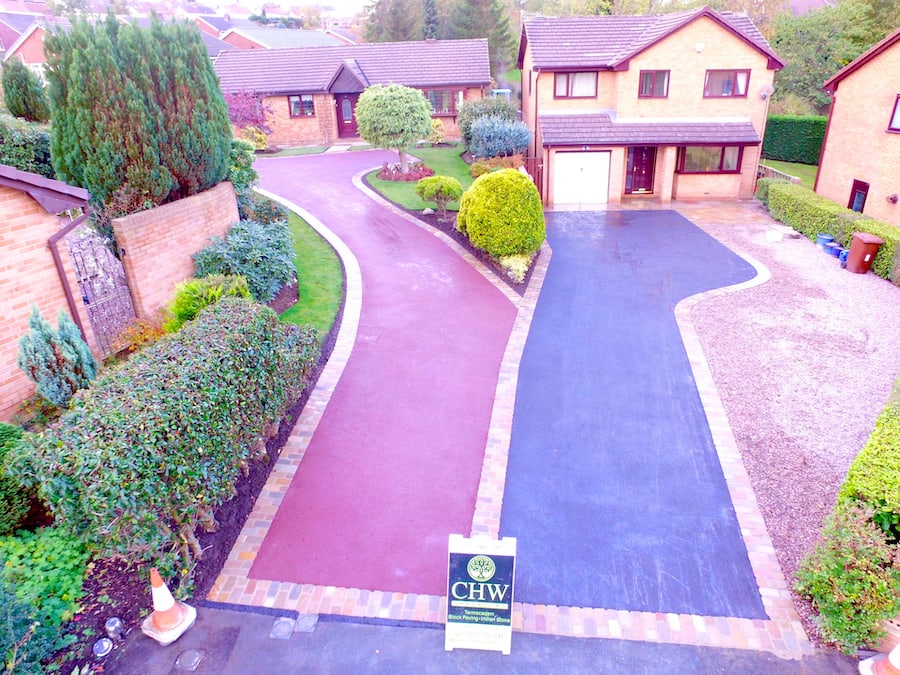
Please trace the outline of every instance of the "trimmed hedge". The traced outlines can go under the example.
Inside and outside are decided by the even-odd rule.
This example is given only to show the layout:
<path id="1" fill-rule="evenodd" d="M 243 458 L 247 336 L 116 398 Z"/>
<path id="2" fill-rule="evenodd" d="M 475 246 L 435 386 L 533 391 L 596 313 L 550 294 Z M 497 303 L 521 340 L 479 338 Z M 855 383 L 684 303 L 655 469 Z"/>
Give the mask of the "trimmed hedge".
<path id="1" fill-rule="evenodd" d="M 528 176 L 514 169 L 505 169 L 480 176 L 462 196 L 457 221 L 457 229 L 465 234 L 475 247 L 495 257 L 534 253 L 539 249 L 546 235 L 543 207 L 537 188 Z"/>
<path id="2" fill-rule="evenodd" d="M 56 177 L 51 161 L 50 152 L 50 135 L 48 126 L 24 121 L 6 114 L 0 114 L 0 163 L 25 171 L 38 174 L 50 178 Z"/>
<path id="3" fill-rule="evenodd" d="M 32 494 L 11 477 L 6 474 L 4 467 L 4 460 L 9 451 L 17 444 L 23 433 L 19 427 L 6 423 L 0 422 L 0 536 L 11 534 L 21 527 L 29 512 Z"/>
<path id="4" fill-rule="evenodd" d="M 900 228 L 874 220 L 844 207 L 801 186 L 781 181 L 773 181 L 767 184 L 767 205 L 771 215 L 814 241 L 819 233 L 831 234 L 835 241 L 847 248 L 851 245 L 853 232 L 866 232 L 882 238 L 885 243 L 880 247 L 871 267 L 872 271 L 879 276 L 900 285 Z"/>
<path id="5" fill-rule="evenodd" d="M 874 520 L 886 531 L 896 538 L 900 535 L 900 377 L 895 382 L 892 395 L 876 423 L 875 427 L 866 444 L 854 460 L 839 493 L 839 501 L 863 501 L 875 510 Z"/>
<path id="6" fill-rule="evenodd" d="M 9 473 L 24 483 L 37 486 L 59 525 L 72 532 L 102 555 L 120 555 L 131 561 L 152 561 L 166 574 L 190 575 L 192 560 L 203 555 L 195 534 L 198 525 L 215 529 L 214 509 L 233 496 L 237 479 L 250 461 L 265 451 L 259 440 L 267 436 L 300 394 L 317 359 L 316 331 L 280 323 L 273 310 L 239 298 L 222 298 L 179 331 L 142 350 L 74 397 L 68 412 L 40 435 L 27 433 L 8 457 Z"/>
<path id="7" fill-rule="evenodd" d="M 420 179 L 416 185 L 416 195 L 425 202 L 433 202 L 438 206 L 439 216 L 442 220 L 446 218 L 447 205 L 451 202 L 456 201 L 461 197 L 463 190 L 459 181 L 455 178 L 449 176 L 437 175 Z"/>
<path id="8" fill-rule="evenodd" d="M 763 158 L 813 165 L 818 165 L 827 123 L 827 116 L 770 115 L 767 119 L 762 151 Z"/>

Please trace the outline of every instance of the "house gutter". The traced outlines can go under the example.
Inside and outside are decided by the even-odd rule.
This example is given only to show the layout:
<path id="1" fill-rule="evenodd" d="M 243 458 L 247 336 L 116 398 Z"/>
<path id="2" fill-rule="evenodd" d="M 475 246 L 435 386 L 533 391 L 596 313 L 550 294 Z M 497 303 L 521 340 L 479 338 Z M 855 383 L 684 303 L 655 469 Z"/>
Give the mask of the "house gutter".
<path id="1" fill-rule="evenodd" d="M 63 289 L 70 312 L 83 340 L 87 343 L 87 336 L 81 321 L 77 305 L 65 272 L 61 257 L 58 248 L 59 241 L 88 219 L 89 216 L 86 205 L 82 214 L 70 222 L 63 228 L 57 232 L 48 239 L 48 247 L 51 252 Z"/>

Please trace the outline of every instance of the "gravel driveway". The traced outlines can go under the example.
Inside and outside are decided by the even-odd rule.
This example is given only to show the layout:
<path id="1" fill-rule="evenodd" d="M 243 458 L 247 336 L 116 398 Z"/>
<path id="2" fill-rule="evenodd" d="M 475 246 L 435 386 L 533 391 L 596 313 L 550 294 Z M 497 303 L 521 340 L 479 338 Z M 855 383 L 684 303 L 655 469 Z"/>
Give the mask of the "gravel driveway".
<path id="1" fill-rule="evenodd" d="M 741 224 L 726 223 L 727 211 L 718 225 L 709 209 L 692 213 L 689 208 L 681 212 L 734 251 L 762 263 L 771 273 L 771 279 L 762 285 L 700 302 L 690 311 L 783 570 L 790 584 L 802 558 L 814 545 L 824 517 L 830 512 L 848 467 L 866 441 L 900 371 L 897 337 L 900 324 L 900 288 L 871 274 L 859 275 L 841 269 L 837 260 L 820 251 L 806 238 L 771 241 L 766 232 L 772 229 L 768 217 L 746 217 Z M 795 603 L 809 630 L 810 609 L 804 601 Z"/>

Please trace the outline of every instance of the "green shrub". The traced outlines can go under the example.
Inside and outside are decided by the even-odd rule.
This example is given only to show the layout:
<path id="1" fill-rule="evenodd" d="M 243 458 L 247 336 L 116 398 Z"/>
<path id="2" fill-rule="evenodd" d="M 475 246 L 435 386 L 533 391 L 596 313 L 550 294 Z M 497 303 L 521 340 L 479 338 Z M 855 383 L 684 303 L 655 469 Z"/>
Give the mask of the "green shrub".
<path id="1" fill-rule="evenodd" d="M 537 188 L 528 176 L 513 169 L 505 169 L 485 174 L 478 178 L 462 196 L 456 227 L 467 236 L 473 245 L 495 257 L 535 253 L 540 247 L 546 235 L 543 207 Z"/>
<path id="2" fill-rule="evenodd" d="M 165 329 L 167 333 L 173 333 L 177 331 L 187 322 L 195 318 L 201 310 L 217 302 L 224 297 L 232 297 L 251 298 L 246 279 L 240 276 L 216 275 L 211 275 L 203 278 L 188 280 L 177 285 L 174 298 L 167 307 L 168 318 L 165 323 Z"/>
<path id="3" fill-rule="evenodd" d="M 251 144 L 256 151 L 266 150 L 268 147 L 268 140 L 266 134 L 262 130 L 255 126 L 247 126 L 241 130 L 241 138 Z"/>
<path id="4" fill-rule="evenodd" d="M 4 468 L 4 460 L 9 450 L 13 448 L 22 436 L 22 431 L 19 427 L 6 423 L 0 422 L 0 536 L 11 534 L 21 527 L 29 511 L 33 493 L 22 486 L 15 480 L 7 474 Z"/>
<path id="5" fill-rule="evenodd" d="M 877 275 L 900 284 L 900 228 L 876 221 L 844 207 L 799 185 L 778 181 L 769 184 L 767 205 L 771 215 L 814 241 L 819 233 L 831 234 L 837 242 L 846 248 L 851 245 L 853 231 L 868 232 L 882 238 L 884 242 L 873 261 L 871 269 Z"/>
<path id="6" fill-rule="evenodd" d="M 866 444 L 854 460 L 839 493 L 839 500 L 843 502 L 860 501 L 874 509 L 873 520 L 896 541 L 900 536 L 900 377 L 895 381 L 893 394 L 876 422 L 875 427 Z"/>
<path id="7" fill-rule="evenodd" d="M 54 651 L 57 630 L 48 626 L 42 626 L 36 617 L 36 611 L 31 605 L 17 598 L 15 585 L 7 580 L 5 570 L 0 563 L 0 656 L 5 673 L 36 675 L 45 673 L 41 661 L 50 657 Z"/>
<path id="8" fill-rule="evenodd" d="M 848 654 L 852 654 L 860 647 L 875 643 L 886 634 L 882 622 L 900 613 L 900 548 L 888 544 L 883 531 L 870 520 L 871 513 L 855 505 L 843 504 L 827 519 L 822 541 L 800 565 L 795 586 L 797 592 L 810 599 L 819 614 L 816 620 L 824 639 L 833 642 Z"/>
<path id="9" fill-rule="evenodd" d="M 770 115 L 767 119 L 762 151 L 763 158 L 813 165 L 818 165 L 828 117 L 819 116 Z"/>
<path id="10" fill-rule="evenodd" d="M 258 440 L 266 436 L 300 394 L 317 359 L 316 330 L 282 324 L 271 309 L 243 299 L 225 298 L 202 312 L 184 328 L 137 353 L 119 367 L 105 372 L 89 389 L 76 396 L 66 414 L 40 434 L 26 434 L 7 459 L 10 474 L 26 484 L 38 486 L 56 521 L 102 555 L 120 555 L 131 561 L 153 561 L 165 576 L 190 576 L 193 559 L 203 555 L 195 535 L 197 527 L 215 528 L 214 510 L 233 495 L 238 476 L 262 450 Z"/>
<path id="11" fill-rule="evenodd" d="M 445 128 L 442 120 L 434 117 L 431 122 L 431 132 L 427 141 L 433 145 L 438 145 L 444 142 L 445 138 Z"/>
<path id="12" fill-rule="evenodd" d="M 195 276 L 199 278 L 215 274 L 241 276 L 246 278 L 250 292 L 255 300 L 264 303 L 272 299 L 280 288 L 291 280 L 295 273 L 292 234 L 286 221 L 264 224 L 253 221 L 240 221 L 231 227 L 225 239 L 214 237 L 211 244 L 194 255 Z"/>
<path id="13" fill-rule="evenodd" d="M 439 210 L 439 216 L 441 220 L 446 219 L 446 209 L 448 204 L 459 199 L 463 192 L 461 184 L 457 179 L 447 176 L 438 175 L 420 179 L 416 185 L 416 193 L 423 201 L 436 203 Z"/>
<path id="14" fill-rule="evenodd" d="M 758 178 L 756 185 L 756 189 L 755 196 L 760 202 L 768 207 L 769 189 L 771 185 L 776 180 L 771 178 Z"/>
<path id="15" fill-rule="evenodd" d="M 519 112 L 513 103 L 502 97 L 488 97 L 480 99 L 466 101 L 460 106 L 457 117 L 457 122 L 463 142 L 466 148 L 471 151 L 472 135 L 472 126 L 477 119 L 489 116 L 497 117 L 510 121 L 519 121 Z"/>
<path id="16" fill-rule="evenodd" d="M 37 386 L 37 392 L 49 402 L 61 408 L 65 406 L 76 391 L 89 385 L 96 375 L 97 363 L 72 320 L 65 312 L 60 311 L 58 319 L 59 330 L 55 329 L 41 316 L 37 307 L 33 306 L 29 321 L 30 332 L 20 338 L 17 365 Z"/>
<path id="17" fill-rule="evenodd" d="M 56 177 L 50 158 L 50 136 L 48 127 L 43 125 L 30 123 L 6 114 L 0 114 L 0 164 L 8 165 L 23 171 L 34 173 L 50 178 Z"/>
<path id="18" fill-rule="evenodd" d="M 283 206 L 273 200 L 261 196 L 251 192 L 246 200 L 239 200 L 239 208 L 241 220 L 248 220 L 257 222 L 266 225 L 283 221 L 287 221 L 289 214 L 288 210 Z"/>
<path id="19" fill-rule="evenodd" d="M 21 61 L 17 59 L 11 59 L 4 62 L 2 68 L 2 85 L 4 96 L 4 103 L 11 114 L 31 122 L 47 123 L 50 118 L 49 110 L 47 101 L 40 78 Z"/>
<path id="20" fill-rule="evenodd" d="M 485 116 L 475 120 L 471 126 L 471 142 L 469 148 L 472 154 L 477 157 L 505 157 L 525 152 L 531 140 L 531 134 L 526 124 L 517 120 L 509 120 L 494 116 Z"/>

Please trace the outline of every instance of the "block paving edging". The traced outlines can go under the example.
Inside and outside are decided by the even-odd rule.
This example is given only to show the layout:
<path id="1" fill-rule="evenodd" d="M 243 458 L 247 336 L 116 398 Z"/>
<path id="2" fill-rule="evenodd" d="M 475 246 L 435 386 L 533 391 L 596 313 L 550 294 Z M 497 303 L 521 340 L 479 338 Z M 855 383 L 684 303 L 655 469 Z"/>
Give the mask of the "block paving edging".
<path id="1" fill-rule="evenodd" d="M 689 316 L 692 307 L 705 299 L 764 283 L 771 276 L 765 266 L 743 255 L 759 272 L 754 280 L 688 297 L 676 306 L 675 313 L 766 612 L 768 620 L 513 603 L 513 631 L 586 638 L 603 638 L 769 651 L 779 657 L 798 659 L 814 650 L 794 609 L 791 597 L 696 332 Z M 303 208 L 265 190 L 257 190 L 299 214 L 335 248 L 346 269 L 346 297 L 343 317 L 334 350 L 280 455 L 207 599 L 215 602 L 293 610 L 303 614 L 333 614 L 353 617 L 443 623 L 446 615 L 446 597 L 440 596 L 298 584 L 249 578 L 249 571 L 353 349 L 361 309 L 362 285 L 358 262 L 346 245 L 320 221 Z M 354 185 L 387 208 L 437 236 L 483 274 L 519 308 L 501 364 L 471 535 L 498 537 L 519 362 L 552 252 L 545 241 L 524 297 L 518 296 L 452 239 L 387 202 L 362 184 L 363 171 L 353 178 Z"/>

